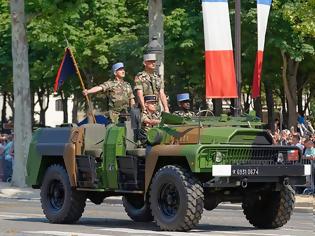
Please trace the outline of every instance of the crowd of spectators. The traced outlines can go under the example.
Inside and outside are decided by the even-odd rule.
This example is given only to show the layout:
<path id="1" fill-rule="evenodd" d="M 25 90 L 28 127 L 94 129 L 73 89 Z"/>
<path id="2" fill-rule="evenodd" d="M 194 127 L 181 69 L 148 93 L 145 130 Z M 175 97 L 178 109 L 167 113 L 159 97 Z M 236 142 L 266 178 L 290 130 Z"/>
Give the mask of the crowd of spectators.
<path id="1" fill-rule="evenodd" d="M 310 194 L 315 192 L 314 184 L 315 180 L 314 181 L 315 174 L 314 176 L 315 168 L 315 131 L 313 126 L 310 121 L 303 116 L 299 114 L 298 117 L 298 121 L 297 130 L 293 127 L 290 129 L 281 129 L 279 120 L 275 120 L 275 132 L 271 133 L 273 138 L 273 143 L 279 145 L 288 145 L 297 146 L 301 150 L 303 161 L 306 163 L 312 163 L 312 177 L 308 178 L 307 180 L 309 188 L 305 188 Z"/>
<path id="2" fill-rule="evenodd" d="M 294 127 L 291 127 L 291 129 L 281 129 L 278 120 L 275 121 L 275 131 L 272 135 L 274 144 L 283 145 L 292 145 L 296 146 L 300 148 L 305 158 L 311 159 L 315 159 L 315 150 L 314 146 L 315 142 L 315 131 L 310 121 L 303 118 L 304 119 L 298 119 L 297 131 Z"/>
<path id="3" fill-rule="evenodd" d="M 0 171 L 2 174 L 2 181 L 10 181 L 12 174 L 12 169 L 14 158 L 14 147 L 13 143 L 14 137 L 13 139 L 13 134 L 0 134 L 0 162 L 1 162 L 0 166 L 2 167 L 2 171 Z M 1 178 L 0 180 L 1 182 Z"/>

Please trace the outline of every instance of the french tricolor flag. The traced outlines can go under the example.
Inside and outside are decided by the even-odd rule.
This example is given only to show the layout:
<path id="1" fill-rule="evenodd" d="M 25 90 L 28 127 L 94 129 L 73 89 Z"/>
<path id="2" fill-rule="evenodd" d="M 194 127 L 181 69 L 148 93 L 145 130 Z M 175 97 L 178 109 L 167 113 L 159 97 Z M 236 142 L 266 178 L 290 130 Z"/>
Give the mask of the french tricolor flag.
<path id="1" fill-rule="evenodd" d="M 202 0 L 203 20 L 204 28 L 205 50 L 206 83 L 206 98 L 237 98 L 237 89 L 234 62 L 230 23 L 228 1 L 226 0 Z"/>
<path id="2" fill-rule="evenodd" d="M 260 96 L 260 85 L 262 68 L 263 60 L 263 56 L 265 40 L 268 18 L 272 1 L 273 0 L 257 0 L 257 16 L 258 38 L 258 49 L 256 57 L 255 67 L 254 71 L 252 89 L 252 98 L 256 98 Z"/>

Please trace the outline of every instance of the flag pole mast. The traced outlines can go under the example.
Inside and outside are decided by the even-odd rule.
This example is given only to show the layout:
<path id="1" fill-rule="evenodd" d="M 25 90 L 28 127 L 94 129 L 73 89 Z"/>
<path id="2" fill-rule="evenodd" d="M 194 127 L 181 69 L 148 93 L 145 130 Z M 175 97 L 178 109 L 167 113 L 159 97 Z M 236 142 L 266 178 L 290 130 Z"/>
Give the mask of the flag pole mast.
<path id="1" fill-rule="evenodd" d="M 234 98 L 234 116 L 240 116 L 241 114 L 241 85 L 242 81 L 241 74 L 241 0 L 236 0 L 235 3 L 235 62 L 236 72 L 237 86 L 237 90 L 238 98 Z"/>
<path id="2" fill-rule="evenodd" d="M 72 53 L 72 52 L 69 47 L 68 47 L 71 57 L 73 60 L 76 72 L 80 80 L 81 86 L 83 90 L 85 90 L 85 86 L 80 72 L 76 61 Z M 85 96 L 88 103 L 88 106 L 89 112 L 92 116 L 93 120 L 93 123 L 96 123 L 95 114 L 94 116 L 93 110 L 91 104 L 91 102 L 88 95 Z"/>

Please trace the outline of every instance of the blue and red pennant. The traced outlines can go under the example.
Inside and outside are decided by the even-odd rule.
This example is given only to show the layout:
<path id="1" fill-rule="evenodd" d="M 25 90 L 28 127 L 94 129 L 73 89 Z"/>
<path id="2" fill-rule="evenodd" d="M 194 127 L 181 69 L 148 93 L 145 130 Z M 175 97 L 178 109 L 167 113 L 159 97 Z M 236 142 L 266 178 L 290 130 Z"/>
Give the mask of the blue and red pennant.
<path id="1" fill-rule="evenodd" d="M 70 48 L 66 48 L 65 53 L 59 68 L 58 71 L 55 81 L 54 88 L 54 92 L 55 92 L 62 86 L 64 82 L 67 78 L 72 76 L 76 74 L 76 70 L 75 63 L 72 52 L 71 52 Z"/>

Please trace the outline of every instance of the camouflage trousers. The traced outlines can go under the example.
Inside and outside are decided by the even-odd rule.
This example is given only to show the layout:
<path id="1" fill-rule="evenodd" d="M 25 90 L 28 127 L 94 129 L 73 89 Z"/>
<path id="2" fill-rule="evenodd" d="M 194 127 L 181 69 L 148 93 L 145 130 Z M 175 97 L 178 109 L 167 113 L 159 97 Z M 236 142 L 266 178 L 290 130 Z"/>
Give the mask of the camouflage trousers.
<path id="1" fill-rule="evenodd" d="M 122 123 L 127 120 L 129 120 L 129 118 L 130 116 L 125 115 L 128 113 L 125 112 L 121 113 L 123 112 L 119 112 L 111 110 L 106 112 L 105 111 L 104 115 L 110 118 L 111 122 L 115 124 Z"/>

